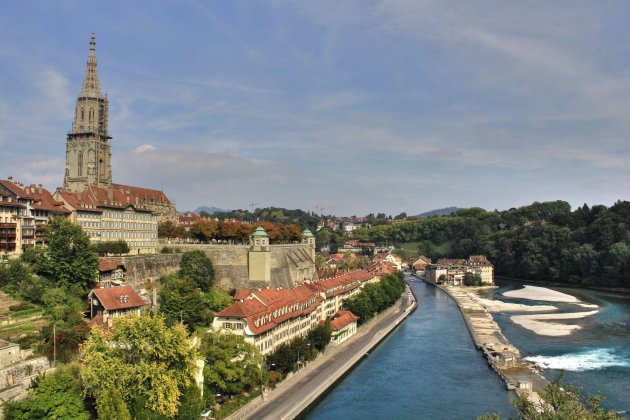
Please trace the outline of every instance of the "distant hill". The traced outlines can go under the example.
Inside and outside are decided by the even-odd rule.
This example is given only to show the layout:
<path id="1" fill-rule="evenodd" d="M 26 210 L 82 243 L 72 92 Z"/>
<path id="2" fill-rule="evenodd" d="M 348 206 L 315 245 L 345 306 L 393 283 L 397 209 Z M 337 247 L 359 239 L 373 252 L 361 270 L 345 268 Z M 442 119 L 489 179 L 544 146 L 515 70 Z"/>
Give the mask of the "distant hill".
<path id="1" fill-rule="evenodd" d="M 194 211 L 198 213 L 199 213 L 203 211 L 211 215 L 217 212 L 229 212 L 230 210 L 218 208 L 213 206 L 211 207 L 204 206 L 200 206 Z"/>
<path id="2" fill-rule="evenodd" d="M 422 213 L 416 216 L 417 217 L 422 218 L 426 218 L 434 216 L 443 216 L 452 214 L 458 211 L 460 209 L 457 207 L 446 207 L 448 208 L 437 209 Z"/>

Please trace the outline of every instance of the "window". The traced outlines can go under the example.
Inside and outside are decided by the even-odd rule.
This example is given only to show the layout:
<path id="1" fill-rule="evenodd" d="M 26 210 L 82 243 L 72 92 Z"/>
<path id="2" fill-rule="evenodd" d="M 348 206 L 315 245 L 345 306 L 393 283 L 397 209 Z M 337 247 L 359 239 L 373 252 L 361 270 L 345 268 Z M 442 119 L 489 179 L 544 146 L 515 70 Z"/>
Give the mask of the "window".
<path id="1" fill-rule="evenodd" d="M 78 176 L 82 176 L 83 172 L 83 153 L 81 150 L 78 155 L 78 170 L 77 174 Z"/>

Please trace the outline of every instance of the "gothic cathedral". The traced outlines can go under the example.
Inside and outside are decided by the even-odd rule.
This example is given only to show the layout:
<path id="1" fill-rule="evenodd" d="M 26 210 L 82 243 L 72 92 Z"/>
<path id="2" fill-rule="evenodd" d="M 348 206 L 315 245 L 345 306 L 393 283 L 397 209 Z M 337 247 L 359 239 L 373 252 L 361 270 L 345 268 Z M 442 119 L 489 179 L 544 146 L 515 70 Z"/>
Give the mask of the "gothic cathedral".
<path id="1" fill-rule="evenodd" d="M 66 165 L 64 181 L 64 189 L 74 192 L 84 192 L 90 187 L 101 187 L 110 190 L 112 186 L 111 155 L 108 128 L 108 100 L 106 96 L 101 95 L 95 51 L 95 37 L 92 33 L 87 66 L 81 91 L 77 99 L 73 125 L 71 132 L 67 135 L 66 156 Z"/>

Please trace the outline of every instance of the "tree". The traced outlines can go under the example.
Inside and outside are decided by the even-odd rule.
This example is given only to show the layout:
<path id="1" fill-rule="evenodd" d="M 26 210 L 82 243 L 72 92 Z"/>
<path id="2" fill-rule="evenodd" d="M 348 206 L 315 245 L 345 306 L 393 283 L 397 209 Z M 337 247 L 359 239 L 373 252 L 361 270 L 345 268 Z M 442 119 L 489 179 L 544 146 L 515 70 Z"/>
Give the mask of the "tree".
<path id="1" fill-rule="evenodd" d="M 121 240 L 101 242 L 95 244 L 95 249 L 97 253 L 101 256 L 106 256 L 107 254 L 111 254 L 118 255 L 127 254 L 130 252 L 130 248 L 127 242 L 121 239 Z"/>
<path id="2" fill-rule="evenodd" d="M 34 388 L 30 390 L 26 399 L 13 403 L 7 403 L 5 410 L 6 419 L 24 420 L 37 419 L 66 419 L 89 420 L 89 416 L 85 409 L 79 383 L 65 369 L 48 375 L 39 380 Z"/>
<path id="3" fill-rule="evenodd" d="M 218 229 L 218 225 L 216 221 L 212 218 L 207 220 L 201 220 L 193 224 L 190 228 L 189 232 L 192 238 L 196 239 L 203 242 L 207 242 L 216 237 Z"/>
<path id="4" fill-rule="evenodd" d="M 183 238 L 186 233 L 184 227 L 177 224 L 169 220 L 158 224 L 158 238 Z"/>
<path id="5" fill-rule="evenodd" d="M 237 395 L 243 392 L 252 390 L 266 380 L 263 370 L 263 358 L 259 351 L 252 345 L 245 342 L 243 337 L 232 334 L 225 334 L 213 332 L 204 335 L 202 339 L 201 353 L 208 362 L 204 369 L 204 381 L 206 389 L 212 394 L 218 393 L 230 395 Z"/>
<path id="6" fill-rule="evenodd" d="M 179 273 L 180 277 L 187 277 L 203 291 L 209 291 L 212 285 L 214 278 L 214 269 L 211 261 L 203 251 L 199 250 L 184 252 L 181 260 Z"/>
<path id="7" fill-rule="evenodd" d="M 604 420 L 621 419 L 623 418 L 614 411 L 607 411 L 600 406 L 603 399 L 602 395 L 582 395 L 581 389 L 570 385 L 563 386 L 560 375 L 552 381 L 540 394 L 542 401 L 539 403 L 535 403 L 529 400 L 526 395 L 522 395 L 511 401 L 518 411 L 520 419 L 529 420 L 581 419 L 590 420 Z M 495 414 L 490 414 L 481 418 L 497 420 L 499 416 Z"/>
<path id="8" fill-rule="evenodd" d="M 328 318 L 325 323 L 318 325 L 308 333 L 307 337 L 310 342 L 312 346 L 320 352 L 322 352 L 330 342 L 332 333 L 331 326 L 331 322 Z"/>
<path id="9" fill-rule="evenodd" d="M 44 275 L 50 279 L 57 287 L 66 287 L 78 294 L 86 293 L 95 283 L 98 270 L 98 258 L 90 239 L 83 231 L 80 226 L 62 218 L 55 218 L 46 239 L 47 245 L 44 266 Z"/>
<path id="10" fill-rule="evenodd" d="M 98 400 L 97 404 L 98 420 L 131 420 L 131 415 L 127 406 L 125 403 L 119 390 L 115 388 L 110 389 L 106 389 Z"/>
<path id="11" fill-rule="evenodd" d="M 190 331 L 194 330 L 198 326 L 207 325 L 210 316 L 207 312 L 203 299 L 202 293 L 192 281 L 185 277 L 179 278 L 173 275 L 160 277 L 160 282 L 161 286 L 158 293 L 159 309 L 164 316 L 169 326 L 180 321 L 187 325 Z"/>
<path id="12" fill-rule="evenodd" d="M 221 290 L 215 289 L 204 294 L 204 302 L 207 307 L 214 312 L 218 312 L 226 308 L 232 304 L 234 300 L 231 295 Z"/>
<path id="13" fill-rule="evenodd" d="M 465 276 L 464 277 L 463 282 L 464 286 L 477 287 L 482 285 L 482 279 L 480 275 L 478 274 L 474 274 L 470 272 L 466 272 Z"/>
<path id="14" fill-rule="evenodd" d="M 94 327 L 84 347 L 84 355 L 81 374 L 86 393 L 98 400 L 106 390 L 116 388 L 131 411 L 135 400 L 142 400 L 141 406 L 165 416 L 174 416 L 180 408 L 180 399 L 184 390 L 192 385 L 196 370 L 196 352 L 183 325 L 167 326 L 162 316 L 149 314 L 141 316 L 128 316 L 115 319 L 111 330 L 107 332 Z"/>

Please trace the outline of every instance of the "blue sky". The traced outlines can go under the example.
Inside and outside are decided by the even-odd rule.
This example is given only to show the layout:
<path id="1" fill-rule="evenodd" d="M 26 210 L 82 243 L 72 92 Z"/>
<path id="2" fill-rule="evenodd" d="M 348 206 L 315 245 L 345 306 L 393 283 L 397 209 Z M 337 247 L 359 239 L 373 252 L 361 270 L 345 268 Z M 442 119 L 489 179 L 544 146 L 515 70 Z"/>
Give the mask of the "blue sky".
<path id="1" fill-rule="evenodd" d="M 315 211 L 316 205 L 340 216 L 376 212 L 413 214 L 446 206 L 504 209 L 537 201 L 564 199 L 574 205 L 611 204 L 627 197 L 630 184 L 630 3 L 623 1 L 541 1 L 537 2 L 384 0 L 332 1 L 54 1 L 4 1 L 0 3 L 0 178 L 12 175 L 24 183 L 42 183 L 52 190 L 63 182 L 66 134 L 71 127 L 75 99 L 80 89 L 92 31 L 96 36 L 96 50 L 102 89 L 109 94 L 114 182 L 163 189 L 182 211 L 206 204 L 226 208 L 247 208 L 249 202 Z"/>

